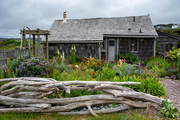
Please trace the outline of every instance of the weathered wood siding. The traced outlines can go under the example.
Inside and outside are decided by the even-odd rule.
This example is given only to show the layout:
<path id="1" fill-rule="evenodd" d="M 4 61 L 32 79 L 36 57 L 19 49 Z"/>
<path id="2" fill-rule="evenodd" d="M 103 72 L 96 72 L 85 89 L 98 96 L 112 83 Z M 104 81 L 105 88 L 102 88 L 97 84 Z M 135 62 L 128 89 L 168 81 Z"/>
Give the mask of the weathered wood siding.
<path id="1" fill-rule="evenodd" d="M 158 44 L 158 52 L 162 52 L 165 53 L 166 51 L 166 47 L 165 49 L 166 44 L 172 44 L 173 46 L 173 47 L 177 48 L 177 45 L 178 39 L 168 36 L 164 34 L 158 33 L 159 36 L 157 40 Z"/>
<path id="2" fill-rule="evenodd" d="M 143 38 L 145 39 L 138 39 L 138 50 L 134 52 L 131 52 L 133 55 L 138 56 L 136 57 L 140 60 L 144 60 L 147 59 L 152 56 L 153 56 L 154 46 L 154 39 L 147 39 Z M 125 53 L 130 52 L 130 40 L 132 38 L 119 38 L 119 53 L 125 55 Z"/>
<path id="3" fill-rule="evenodd" d="M 13 50 L 0 50 L 0 67 L 4 65 L 8 62 L 8 58 L 10 58 L 10 60 L 11 60 L 18 58 L 21 54 L 21 56 L 25 56 L 29 54 L 29 49 L 28 48 L 24 49 L 21 49 L 17 48 Z M 45 52 L 44 54 L 45 51 L 44 48 L 40 48 L 40 57 L 44 57 L 45 56 Z M 36 56 L 38 54 L 38 50 L 36 47 Z"/>
<path id="4" fill-rule="evenodd" d="M 99 56 L 99 45 L 97 42 L 96 44 L 94 43 L 89 44 L 85 43 L 78 43 L 74 44 L 68 43 L 61 43 L 51 44 L 50 42 L 49 47 L 49 54 L 51 55 L 55 55 L 57 51 L 58 48 L 61 54 L 62 53 L 64 52 L 65 56 L 69 57 L 70 55 L 70 50 L 73 48 L 71 47 L 75 45 L 76 49 L 76 55 L 78 56 L 93 57 L 98 58 Z"/>
<path id="5" fill-rule="evenodd" d="M 154 39 L 139 39 L 139 43 L 138 58 L 140 60 L 144 60 L 150 58 L 152 55 L 153 57 L 154 49 Z"/>

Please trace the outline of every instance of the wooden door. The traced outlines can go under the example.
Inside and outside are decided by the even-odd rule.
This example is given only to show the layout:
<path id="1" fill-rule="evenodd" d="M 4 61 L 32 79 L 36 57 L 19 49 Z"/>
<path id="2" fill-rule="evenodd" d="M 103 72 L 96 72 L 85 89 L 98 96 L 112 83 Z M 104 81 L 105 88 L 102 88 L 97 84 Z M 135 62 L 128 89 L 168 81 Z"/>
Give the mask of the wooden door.
<path id="1" fill-rule="evenodd" d="M 110 61 L 115 61 L 115 40 L 109 40 L 109 45 L 108 58 Z"/>

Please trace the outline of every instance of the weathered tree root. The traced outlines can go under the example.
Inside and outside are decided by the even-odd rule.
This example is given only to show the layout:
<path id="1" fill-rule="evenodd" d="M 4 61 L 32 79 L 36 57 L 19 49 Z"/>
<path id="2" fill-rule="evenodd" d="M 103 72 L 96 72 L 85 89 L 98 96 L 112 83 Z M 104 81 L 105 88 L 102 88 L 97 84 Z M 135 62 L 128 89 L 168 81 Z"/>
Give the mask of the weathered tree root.
<path id="1" fill-rule="evenodd" d="M 100 113 L 108 113 L 115 112 L 135 107 L 141 108 L 149 106 L 155 107 L 159 105 L 160 106 L 163 99 L 144 93 L 135 91 L 129 88 L 124 87 L 118 85 L 139 85 L 141 82 L 115 82 L 93 81 L 57 81 L 53 79 L 48 78 L 23 77 L 25 78 L 18 78 L 0 79 L 0 82 L 8 82 L 0 87 L 0 105 L 4 106 L 4 108 L 0 108 L 0 113 L 12 112 L 16 111 L 17 112 L 33 112 L 48 113 L 57 112 L 62 115 L 70 115 L 81 114 L 79 115 L 87 114 L 91 114 L 96 117 Z M 69 93 L 73 90 L 89 90 L 87 91 L 96 90 L 100 90 L 108 94 L 92 95 L 85 96 L 66 98 L 62 98 L 58 93 L 63 92 Z M 124 106 L 112 108 L 113 109 L 97 110 L 93 110 L 90 106 L 106 104 L 110 104 L 112 103 L 121 104 L 125 104 Z M 73 112 L 71 110 L 81 107 L 87 107 L 89 111 Z M 57 94 L 57 98 L 50 99 L 47 97 L 53 93 Z M 11 105 L 14 108 L 7 107 Z"/>

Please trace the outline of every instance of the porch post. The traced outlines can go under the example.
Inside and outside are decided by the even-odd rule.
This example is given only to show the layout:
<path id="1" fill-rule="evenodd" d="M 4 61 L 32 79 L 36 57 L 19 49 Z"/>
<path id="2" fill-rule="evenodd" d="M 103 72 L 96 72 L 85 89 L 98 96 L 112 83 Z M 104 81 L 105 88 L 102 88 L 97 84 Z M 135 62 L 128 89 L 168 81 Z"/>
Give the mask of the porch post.
<path id="1" fill-rule="evenodd" d="M 117 61 L 118 59 L 119 47 L 119 38 L 117 38 Z"/>
<path id="2" fill-rule="evenodd" d="M 101 43 L 99 43 L 99 60 L 101 60 Z"/>
<path id="3" fill-rule="evenodd" d="M 154 58 L 156 55 L 156 37 L 154 40 L 154 53 L 153 51 L 154 54 Z"/>
<path id="4" fill-rule="evenodd" d="M 49 59 L 49 55 L 48 46 L 48 34 L 46 34 L 46 58 Z"/>
<path id="5" fill-rule="evenodd" d="M 23 53 L 25 56 L 26 52 L 25 46 L 26 48 L 25 39 L 25 34 L 23 34 L 23 51 L 24 51 Z"/>
<path id="6" fill-rule="evenodd" d="M 107 46 L 108 42 L 106 37 L 105 41 L 106 39 L 106 55 L 105 56 L 107 62 L 108 59 L 108 44 Z"/>
<path id="7" fill-rule="evenodd" d="M 38 35 L 38 56 L 40 57 L 41 50 L 40 52 L 41 49 L 40 48 L 40 35 Z"/>
<path id="8" fill-rule="evenodd" d="M 35 35 L 33 33 L 33 55 L 35 58 Z"/>

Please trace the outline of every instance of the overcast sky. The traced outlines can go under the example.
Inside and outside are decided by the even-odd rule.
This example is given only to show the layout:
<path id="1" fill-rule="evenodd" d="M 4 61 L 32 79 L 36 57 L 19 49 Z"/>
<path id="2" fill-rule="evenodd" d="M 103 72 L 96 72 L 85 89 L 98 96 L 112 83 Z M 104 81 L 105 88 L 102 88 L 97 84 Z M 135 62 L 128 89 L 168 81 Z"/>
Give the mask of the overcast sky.
<path id="1" fill-rule="evenodd" d="M 33 29 L 39 28 L 42 29 L 49 29 L 51 26 L 54 20 L 63 18 L 63 11 L 67 9 L 67 19 L 95 18 L 98 17 L 113 17 L 134 16 L 145 15 L 150 14 L 151 19 L 154 24 L 180 23 L 180 0 L 0 0 L 0 37 L 6 37 L 10 38 L 15 37 L 20 37 L 19 30 L 23 28 L 23 26 L 28 26 Z"/>

